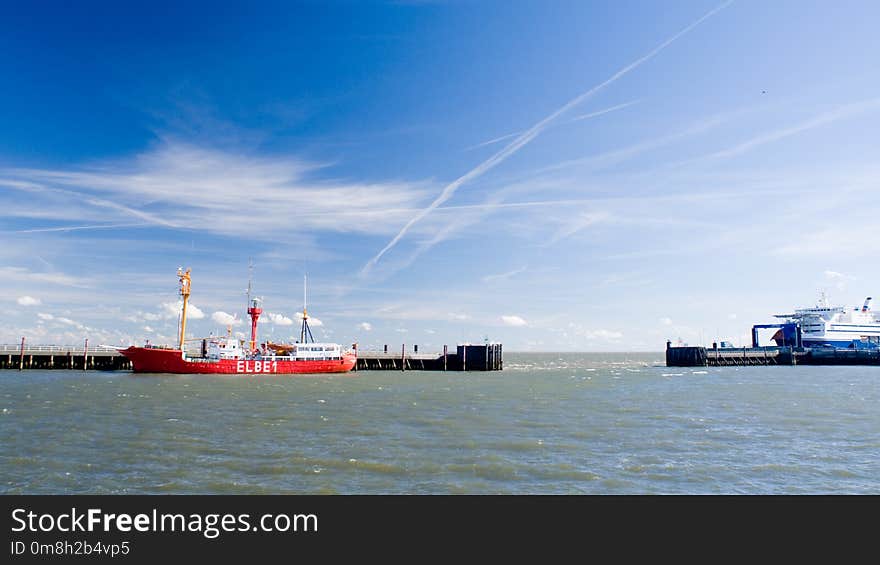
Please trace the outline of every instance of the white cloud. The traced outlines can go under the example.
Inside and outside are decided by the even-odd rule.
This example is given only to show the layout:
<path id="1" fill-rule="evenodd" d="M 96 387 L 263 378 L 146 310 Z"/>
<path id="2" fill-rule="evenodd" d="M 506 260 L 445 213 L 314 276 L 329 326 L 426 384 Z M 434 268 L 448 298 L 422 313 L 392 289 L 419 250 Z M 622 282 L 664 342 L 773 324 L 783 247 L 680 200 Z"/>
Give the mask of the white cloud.
<path id="1" fill-rule="evenodd" d="M 662 325 L 669 326 L 673 324 L 673 322 L 671 318 L 667 317 L 662 317 L 661 319 L 660 317 L 660 322 Z"/>
<path id="2" fill-rule="evenodd" d="M 170 302 L 162 303 L 160 308 L 161 314 L 161 318 L 170 319 L 178 317 L 182 308 L 182 301 L 175 302 Z M 201 319 L 205 317 L 205 313 L 191 302 L 187 302 L 187 319 Z M 159 319 L 155 315 L 144 314 L 144 319 L 150 320 Z"/>
<path id="3" fill-rule="evenodd" d="M 222 311 L 215 311 L 211 316 L 211 320 L 218 324 L 225 326 L 230 325 L 239 325 L 244 322 L 233 315 Z"/>
<path id="4" fill-rule="evenodd" d="M 527 325 L 527 323 L 524 319 L 519 316 L 513 315 L 502 315 L 501 318 L 502 322 L 506 325 L 514 327 L 522 327 Z"/>
<path id="5" fill-rule="evenodd" d="M 38 313 L 37 315 L 39 319 L 44 320 L 50 320 L 54 319 L 54 315 L 47 313 Z"/>
<path id="6" fill-rule="evenodd" d="M 362 330 L 366 331 L 370 331 L 372 330 L 372 326 L 370 323 L 366 322 L 362 322 L 358 327 Z"/>
<path id="7" fill-rule="evenodd" d="M 266 313 L 266 317 L 271 323 L 282 326 L 289 326 L 294 324 L 292 319 L 281 314 L 271 313 Z"/>
<path id="8" fill-rule="evenodd" d="M 26 295 L 18 298 L 17 301 L 18 304 L 24 306 L 30 306 L 42 304 L 40 298 L 36 298 Z"/>
<path id="9" fill-rule="evenodd" d="M 79 330 L 85 330 L 89 328 L 80 323 L 76 321 L 66 317 L 54 317 L 55 321 L 59 322 L 66 325 L 72 326 Z"/>
<path id="10" fill-rule="evenodd" d="M 314 327 L 318 327 L 323 326 L 323 322 L 319 319 L 309 316 L 308 321 L 309 326 Z M 296 315 L 297 321 L 301 324 L 303 316 L 302 312 L 297 312 Z"/>

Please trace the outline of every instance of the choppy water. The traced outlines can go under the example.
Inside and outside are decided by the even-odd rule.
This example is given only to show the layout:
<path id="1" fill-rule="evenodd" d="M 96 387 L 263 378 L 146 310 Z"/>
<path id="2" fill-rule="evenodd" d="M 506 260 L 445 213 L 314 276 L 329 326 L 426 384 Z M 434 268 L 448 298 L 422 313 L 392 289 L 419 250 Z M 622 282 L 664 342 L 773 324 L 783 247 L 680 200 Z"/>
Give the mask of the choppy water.
<path id="1" fill-rule="evenodd" d="M 125 493 L 556 494 L 746 493 L 751 494 L 880 493 L 880 370 L 876 367 L 768 367 L 684 369 L 663 367 L 662 354 L 506 354 L 504 371 L 488 373 L 396 372 L 365 371 L 348 376 L 292 377 L 136 376 L 126 372 L 0 371 L 0 493 Z"/>

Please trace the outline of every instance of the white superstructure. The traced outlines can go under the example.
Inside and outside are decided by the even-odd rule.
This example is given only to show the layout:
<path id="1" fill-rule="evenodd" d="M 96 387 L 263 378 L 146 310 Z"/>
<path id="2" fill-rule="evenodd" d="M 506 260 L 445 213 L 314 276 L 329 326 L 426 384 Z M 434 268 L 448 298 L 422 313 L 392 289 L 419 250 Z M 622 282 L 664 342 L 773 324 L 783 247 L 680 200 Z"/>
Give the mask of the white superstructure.
<path id="1" fill-rule="evenodd" d="M 785 314 L 776 316 L 798 324 L 801 329 L 803 346 L 808 347 L 826 346 L 851 348 L 855 342 L 880 343 L 880 315 L 870 308 L 872 297 L 866 298 L 862 307 L 852 308 L 840 306 L 830 306 L 823 295 L 816 307 L 795 310 L 794 314 Z"/>

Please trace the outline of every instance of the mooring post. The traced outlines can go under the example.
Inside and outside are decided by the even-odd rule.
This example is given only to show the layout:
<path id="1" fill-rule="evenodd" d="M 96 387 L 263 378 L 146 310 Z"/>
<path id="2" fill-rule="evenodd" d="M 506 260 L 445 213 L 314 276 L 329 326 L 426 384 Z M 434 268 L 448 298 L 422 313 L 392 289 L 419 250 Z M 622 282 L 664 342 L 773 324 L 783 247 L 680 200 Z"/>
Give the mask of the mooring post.
<path id="1" fill-rule="evenodd" d="M 405 352 L 405 344 L 402 344 L 401 363 L 401 371 L 405 370 L 405 357 L 406 359 Z"/>
<path id="2" fill-rule="evenodd" d="M 23 369 L 24 352 L 25 342 L 25 338 L 23 335 L 21 342 L 20 356 L 19 365 L 19 370 Z"/>
<path id="3" fill-rule="evenodd" d="M 462 353 L 463 351 L 462 358 L 462 371 L 466 371 L 466 361 L 467 345 L 462 346 Z"/>
<path id="4" fill-rule="evenodd" d="M 83 360 L 83 370 L 87 370 L 88 352 L 88 338 L 85 338 L 84 353 Z"/>
<path id="5" fill-rule="evenodd" d="M 448 349 L 446 344 L 444 344 L 443 349 L 443 370 L 447 372 L 447 359 Z"/>

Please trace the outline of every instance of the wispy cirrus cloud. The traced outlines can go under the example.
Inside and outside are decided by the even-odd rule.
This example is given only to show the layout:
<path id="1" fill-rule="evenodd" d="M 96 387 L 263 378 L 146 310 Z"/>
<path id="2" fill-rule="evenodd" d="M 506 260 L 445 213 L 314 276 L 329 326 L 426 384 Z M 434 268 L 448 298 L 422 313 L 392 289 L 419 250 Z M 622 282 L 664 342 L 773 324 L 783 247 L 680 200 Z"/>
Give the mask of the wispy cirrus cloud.
<path id="1" fill-rule="evenodd" d="M 714 8 L 657 46 L 647 54 L 625 66 L 604 81 L 577 96 L 541 120 L 516 138 L 508 145 L 454 181 L 445 186 L 441 192 L 428 207 L 423 209 L 407 222 L 388 244 L 364 265 L 360 272 L 362 276 L 368 274 L 375 264 L 405 236 L 413 226 L 452 197 L 460 186 L 478 178 L 504 161 L 530 142 L 559 117 L 578 105 L 582 102 L 654 57 L 664 49 L 714 14 L 731 4 L 733 0 L 728 0 Z"/>
<path id="2" fill-rule="evenodd" d="M 70 275 L 60 272 L 43 272 L 35 271 L 22 267 L 0 267 L 0 279 L 25 283 L 47 283 L 64 286 L 84 288 L 89 286 L 91 282 L 86 279 Z"/>
<path id="3" fill-rule="evenodd" d="M 21 231 L 66 231 L 141 226 L 204 231 L 217 234 L 277 240 L 280 235 L 318 231 L 382 234 L 390 232 L 419 205 L 428 184 L 417 182 L 391 182 L 373 183 L 314 179 L 322 165 L 287 156 L 258 156 L 166 138 L 134 157 L 64 170 L 11 168 L 0 169 L 0 185 L 12 189 L 0 195 L 0 203 L 11 218 L 39 219 L 61 225 L 33 226 Z M 29 192 L 28 203 L 20 203 L 13 191 Z M 71 216 L 77 218 L 77 225 L 69 226 Z M 120 222 L 120 217 L 132 218 L 133 222 Z M 383 221 L 377 221 L 379 210 Z"/>

